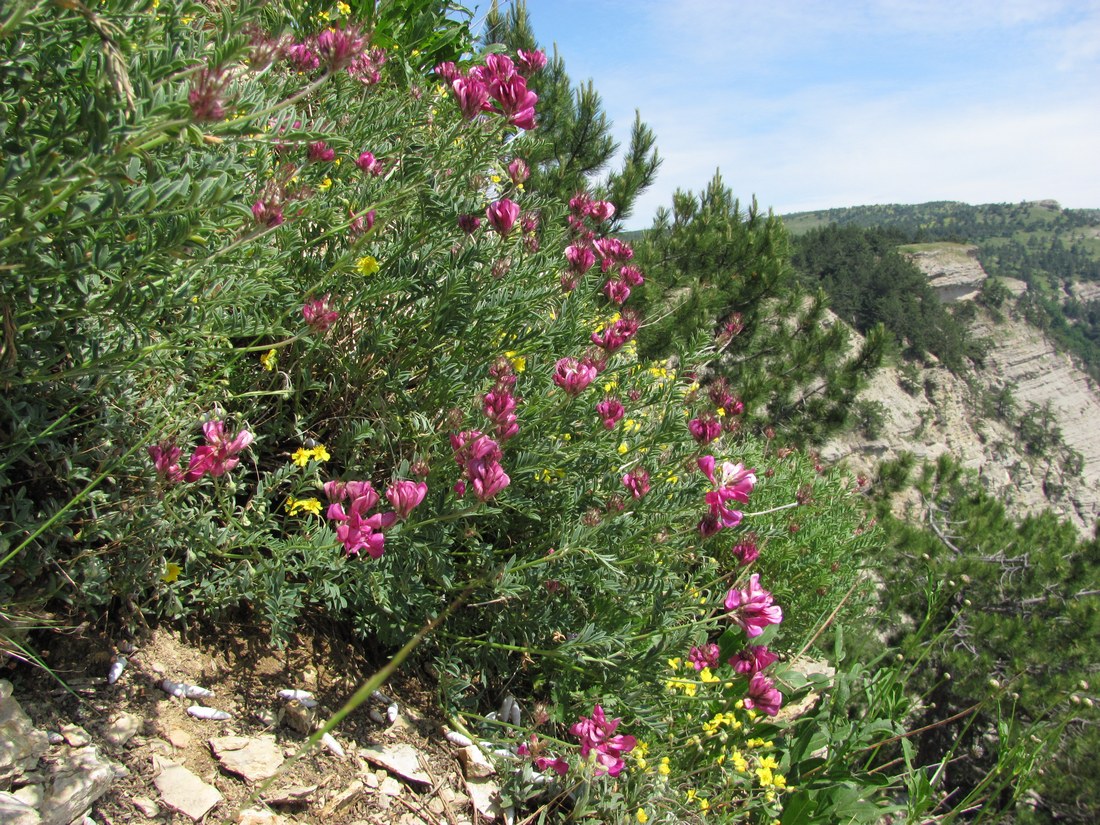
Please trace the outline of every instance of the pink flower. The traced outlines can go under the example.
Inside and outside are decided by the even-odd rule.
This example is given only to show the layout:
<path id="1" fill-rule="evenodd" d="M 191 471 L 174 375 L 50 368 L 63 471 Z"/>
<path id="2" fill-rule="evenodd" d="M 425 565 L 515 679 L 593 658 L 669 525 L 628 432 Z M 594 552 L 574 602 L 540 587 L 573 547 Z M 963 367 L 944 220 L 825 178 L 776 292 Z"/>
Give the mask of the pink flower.
<path id="1" fill-rule="evenodd" d="M 328 64 L 330 71 L 335 71 L 348 67 L 362 52 L 366 45 L 366 40 L 356 28 L 350 27 L 344 29 L 329 28 L 316 37 L 316 49 L 320 56 Z"/>
<path id="2" fill-rule="evenodd" d="M 503 198 L 487 206 L 486 217 L 493 229 L 506 238 L 519 216 L 520 206 L 507 198 Z"/>
<path id="3" fill-rule="evenodd" d="M 513 185 L 518 186 L 526 181 L 530 175 L 530 169 L 525 161 L 516 157 L 508 166 L 507 170 Z"/>
<path id="4" fill-rule="evenodd" d="M 603 349 L 609 354 L 614 353 L 634 337 L 640 326 L 638 319 L 628 311 L 623 316 L 599 333 L 593 333 L 589 339 L 597 346 Z"/>
<path id="5" fill-rule="evenodd" d="M 569 770 L 569 765 L 567 761 L 559 757 L 555 758 L 549 757 L 539 757 L 534 760 L 535 767 L 540 771 L 545 772 L 548 770 L 552 770 L 560 776 L 564 776 Z"/>
<path id="6" fill-rule="evenodd" d="M 339 313 L 332 308 L 330 302 L 330 295 L 326 294 L 323 298 L 309 300 L 302 306 L 302 314 L 306 323 L 314 332 L 322 333 L 328 330 L 339 318 Z"/>
<path id="7" fill-rule="evenodd" d="M 383 171 L 383 167 L 380 161 L 371 152 L 363 151 L 354 163 L 364 172 L 373 176 L 377 176 L 381 175 Z"/>
<path id="8" fill-rule="evenodd" d="M 272 227 L 281 225 L 284 221 L 284 217 L 281 205 L 273 199 L 266 199 L 264 200 L 259 200 L 252 205 L 251 210 L 257 223 Z"/>
<path id="9" fill-rule="evenodd" d="M 759 550 L 754 541 L 749 540 L 735 545 L 731 550 L 731 554 L 738 559 L 742 566 L 747 566 L 756 560 L 759 556 Z"/>
<path id="10" fill-rule="evenodd" d="M 374 48 L 367 53 L 359 54 L 347 67 L 348 75 L 358 80 L 364 85 L 369 87 L 378 83 L 381 78 L 381 68 L 386 62 L 386 52 L 380 48 Z"/>
<path id="11" fill-rule="evenodd" d="M 600 238 L 594 242 L 597 251 L 600 256 L 602 269 L 606 272 L 613 262 L 624 263 L 632 258 L 634 253 L 630 245 L 615 238 Z"/>
<path id="12" fill-rule="evenodd" d="M 719 659 L 720 651 L 718 645 L 713 643 L 707 643 L 701 647 L 693 646 L 689 653 L 688 658 L 696 671 L 701 671 L 705 668 L 716 668 L 719 663 Z"/>
<path id="13" fill-rule="evenodd" d="M 624 282 L 633 287 L 642 285 L 645 280 L 643 274 L 636 267 L 625 265 L 620 268 L 619 276 Z"/>
<path id="14" fill-rule="evenodd" d="M 370 231 L 374 226 L 376 219 L 376 210 L 372 209 L 364 214 L 358 215 L 353 215 L 352 219 L 349 225 L 349 231 L 352 238 L 356 238 Z"/>
<path id="15" fill-rule="evenodd" d="M 730 618 L 743 629 L 749 638 L 759 637 L 767 625 L 781 623 L 783 617 L 781 607 L 774 604 L 772 594 L 759 586 L 759 574 L 751 574 L 748 588 L 744 589 L 731 588 L 725 599 L 725 607 L 730 613 Z"/>
<path id="16" fill-rule="evenodd" d="M 625 414 L 625 409 L 621 402 L 616 398 L 607 398 L 596 405 L 596 410 L 602 421 L 606 429 L 613 430 L 617 422 L 623 418 Z"/>
<path id="17" fill-rule="evenodd" d="M 178 463 L 181 453 L 181 448 L 169 442 L 163 442 L 157 445 L 151 445 L 147 447 L 148 454 L 153 461 L 158 475 L 167 481 L 175 483 L 183 480 L 183 473 Z"/>
<path id="18" fill-rule="evenodd" d="M 471 120 L 483 112 L 488 108 L 489 91 L 487 86 L 478 79 L 471 77 L 457 77 L 451 82 L 451 87 L 454 92 L 461 111 L 466 120 Z"/>
<path id="19" fill-rule="evenodd" d="M 224 120 L 226 113 L 224 95 L 229 78 L 224 70 L 203 68 L 196 76 L 193 86 L 188 95 L 188 100 L 194 119 L 201 122 L 210 122 Z"/>
<path id="20" fill-rule="evenodd" d="M 484 502 L 494 497 L 510 484 L 510 478 L 505 472 L 501 464 L 496 462 L 477 465 L 476 473 L 471 473 L 471 482 L 478 500 Z"/>
<path id="21" fill-rule="evenodd" d="M 593 201 L 589 195 L 583 192 L 578 192 L 569 202 L 570 209 L 575 217 L 580 218 L 588 215 Z"/>
<path id="22" fill-rule="evenodd" d="M 465 477 L 472 485 L 476 495 L 480 501 L 487 501 L 509 485 L 510 479 L 499 462 L 502 456 L 499 444 L 477 430 L 459 433 L 450 437 L 456 461 L 462 469 Z M 467 485 L 461 480 L 455 484 L 456 494 L 465 495 Z"/>
<path id="23" fill-rule="evenodd" d="M 335 159 L 335 151 L 329 147 L 324 141 L 317 141 L 309 144 L 308 149 L 308 159 L 312 162 L 329 162 Z"/>
<path id="24" fill-rule="evenodd" d="M 517 51 L 516 65 L 519 71 L 526 76 L 537 72 L 544 68 L 547 64 L 547 56 L 542 50 L 526 51 L 521 49 Z"/>
<path id="25" fill-rule="evenodd" d="M 219 420 L 212 420 L 202 425 L 206 444 L 196 448 L 190 459 L 188 470 L 184 476 L 185 481 L 194 482 L 207 473 L 212 477 L 219 477 L 235 468 L 239 462 L 238 455 L 253 442 L 254 436 L 246 430 L 241 430 L 233 439 L 229 439 L 226 433 L 224 423 Z"/>
<path id="26" fill-rule="evenodd" d="M 483 80 L 487 83 L 494 81 L 507 82 L 517 75 L 514 63 L 508 56 L 497 53 L 487 55 L 484 66 L 480 68 Z"/>
<path id="27" fill-rule="evenodd" d="M 721 423 L 712 415 L 707 415 L 695 418 L 688 422 L 688 429 L 694 439 L 701 445 L 705 445 L 718 438 L 721 434 Z"/>
<path id="28" fill-rule="evenodd" d="M 746 648 L 728 659 L 728 663 L 736 673 L 750 676 L 765 669 L 778 660 L 778 656 L 772 652 L 765 646 L 757 646 L 753 645 Z"/>
<path id="29" fill-rule="evenodd" d="M 559 359 L 556 363 L 553 381 L 571 397 L 576 397 L 596 378 L 597 370 L 592 364 L 569 357 Z"/>
<path id="30" fill-rule="evenodd" d="M 479 228 L 481 224 L 481 218 L 468 214 L 460 214 L 457 219 L 458 224 L 460 229 L 467 234 L 471 234 Z"/>
<path id="31" fill-rule="evenodd" d="M 571 271 L 577 275 L 582 275 L 595 263 L 595 254 L 590 247 L 574 244 L 565 248 L 565 255 Z"/>
<path id="32" fill-rule="evenodd" d="M 782 703 L 782 694 L 775 688 L 773 680 L 758 671 L 750 678 L 748 695 L 744 700 L 744 706 L 749 709 L 755 709 L 764 713 L 769 716 L 776 716 Z"/>
<path id="33" fill-rule="evenodd" d="M 393 508 L 397 518 L 403 521 L 407 519 L 410 514 L 425 498 L 427 490 L 427 484 L 423 482 L 416 482 L 401 480 L 394 483 L 387 488 L 385 496 Z"/>
<path id="34" fill-rule="evenodd" d="M 506 380 L 502 382 L 498 380 L 498 385 L 483 397 L 483 412 L 496 426 L 496 434 L 500 441 L 506 441 L 518 433 L 519 429 L 515 413 L 516 403 L 515 398 L 507 387 L 514 385 L 515 375 L 501 376 Z"/>
<path id="35" fill-rule="evenodd" d="M 452 81 L 460 76 L 460 73 L 453 61 L 446 61 L 439 64 L 432 70 L 444 83 L 449 85 Z"/>
<path id="36" fill-rule="evenodd" d="M 601 706 L 597 704 L 594 708 L 591 718 L 581 717 L 578 722 L 570 727 L 570 732 L 579 738 L 581 749 L 581 756 L 586 758 L 595 750 L 596 756 L 595 776 L 600 776 L 606 773 L 612 777 L 617 777 L 626 765 L 621 755 L 630 752 L 636 745 L 635 737 L 627 735 L 613 735 L 621 721 L 620 717 L 608 721 Z"/>
<path id="37" fill-rule="evenodd" d="M 724 462 L 721 468 L 721 476 L 716 478 L 715 471 L 716 463 L 714 457 L 709 455 L 698 458 L 697 464 L 711 482 L 722 488 L 728 488 L 729 492 L 724 498 L 732 498 L 743 503 L 747 502 L 750 494 L 756 483 L 756 478 L 754 471 L 746 469 L 742 464 L 734 464 L 730 462 Z"/>
<path id="38" fill-rule="evenodd" d="M 629 298 L 631 291 L 630 287 L 624 282 L 620 280 L 615 279 L 606 281 L 604 291 L 610 301 L 618 305 L 622 305 Z"/>
<path id="39" fill-rule="evenodd" d="M 290 46 L 286 51 L 287 58 L 298 71 L 309 72 L 319 67 L 320 61 L 318 57 L 306 43 L 298 43 Z"/>
<path id="40" fill-rule="evenodd" d="M 640 499 L 650 490 L 649 475 L 645 469 L 642 469 L 622 475 L 622 482 L 632 494 L 635 499 Z"/>
<path id="41" fill-rule="evenodd" d="M 594 201 L 590 206 L 588 210 L 588 214 L 592 219 L 598 223 L 605 222 L 614 216 L 616 210 L 614 204 L 608 201 Z"/>
<path id="42" fill-rule="evenodd" d="M 522 75 L 514 74 L 508 78 L 494 77 L 488 81 L 489 93 L 496 102 L 498 110 L 507 118 L 509 123 L 525 130 L 529 130 L 535 128 L 535 105 L 538 100 L 537 95 L 527 89 L 526 80 Z"/>

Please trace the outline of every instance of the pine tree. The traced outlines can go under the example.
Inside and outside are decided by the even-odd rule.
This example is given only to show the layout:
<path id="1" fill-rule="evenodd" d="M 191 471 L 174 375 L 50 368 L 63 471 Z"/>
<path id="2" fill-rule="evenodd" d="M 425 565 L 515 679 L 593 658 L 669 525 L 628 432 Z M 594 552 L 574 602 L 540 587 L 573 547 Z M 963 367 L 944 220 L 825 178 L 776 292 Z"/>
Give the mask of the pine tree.
<path id="1" fill-rule="evenodd" d="M 632 214 L 638 196 L 652 185 L 660 165 L 655 135 L 636 112 L 629 147 L 618 170 L 607 170 L 620 146 L 611 135 L 612 124 L 604 110 L 601 98 L 590 80 L 575 88 L 566 72 L 564 62 L 556 49 L 547 66 L 528 79 L 528 87 L 538 95 L 538 127 L 533 134 L 541 140 L 533 141 L 525 159 L 532 171 L 526 187 L 564 201 L 583 190 L 614 204 L 617 211 L 610 229 L 620 229 L 623 221 Z M 528 11 L 523 0 L 517 0 L 503 12 L 495 0 L 487 15 L 482 42 L 487 48 L 502 47 L 513 53 L 518 50 L 532 51 L 540 47 L 531 29 Z"/>
<path id="2" fill-rule="evenodd" d="M 846 424 L 850 408 L 866 378 L 881 362 L 887 341 L 884 329 L 871 328 L 863 345 L 851 353 L 847 328 L 828 319 L 825 293 L 810 294 L 800 286 L 790 265 L 788 235 L 778 217 L 762 213 L 754 201 L 745 213 L 718 173 L 702 193 L 676 191 L 672 210 L 660 209 L 655 223 L 638 248 L 637 260 L 648 276 L 638 300 L 649 321 L 639 341 L 643 357 L 661 357 L 678 351 L 704 336 L 715 341 L 709 379 L 724 378 L 745 405 L 745 421 L 758 428 L 770 426 L 797 440 L 818 441 Z"/>

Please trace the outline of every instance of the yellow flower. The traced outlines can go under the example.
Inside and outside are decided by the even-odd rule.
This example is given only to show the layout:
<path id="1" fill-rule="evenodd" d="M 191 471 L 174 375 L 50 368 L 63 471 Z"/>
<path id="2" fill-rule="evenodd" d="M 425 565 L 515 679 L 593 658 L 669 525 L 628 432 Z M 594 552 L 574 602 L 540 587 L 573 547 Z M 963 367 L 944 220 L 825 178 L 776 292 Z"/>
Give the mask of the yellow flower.
<path id="1" fill-rule="evenodd" d="M 318 187 L 320 191 L 326 191 L 332 187 L 332 179 L 326 176 Z"/>
<path id="2" fill-rule="evenodd" d="M 315 515 L 320 515 L 322 507 L 321 502 L 315 498 L 311 498 L 298 500 L 288 496 L 286 507 L 291 516 L 297 515 L 303 512 Z"/>
<path id="3" fill-rule="evenodd" d="M 699 801 L 699 806 L 701 811 L 705 812 L 709 810 L 710 804 L 708 800 L 702 797 Z"/>
<path id="4" fill-rule="evenodd" d="M 307 466 L 313 454 L 312 450 L 303 448 L 299 448 L 291 457 L 292 462 L 296 465 L 303 468 Z"/>
<path id="5" fill-rule="evenodd" d="M 368 276 L 379 271 L 380 266 L 376 258 L 368 255 L 358 260 L 356 264 L 357 271 L 364 276 Z"/>
<path id="6" fill-rule="evenodd" d="M 621 442 L 617 450 L 620 455 L 622 455 L 628 452 L 630 448 L 627 442 L 623 441 L 625 442 Z"/>
<path id="7" fill-rule="evenodd" d="M 161 577 L 161 581 L 167 583 L 172 583 L 176 581 L 183 569 L 177 564 L 169 561 L 166 565 L 165 571 Z"/>
<path id="8" fill-rule="evenodd" d="M 636 819 L 638 823 L 643 823 L 643 825 L 649 821 L 649 818 L 643 808 L 638 808 L 636 814 Z"/>
<path id="9" fill-rule="evenodd" d="M 327 450 L 323 445 L 318 444 L 312 451 L 314 460 L 320 462 L 324 462 L 329 460 L 331 456 Z"/>
<path id="10" fill-rule="evenodd" d="M 518 355 L 516 351 L 507 351 L 504 354 L 511 364 L 514 370 L 518 373 L 524 372 L 526 367 L 526 357 L 524 356 Z"/>
<path id="11" fill-rule="evenodd" d="M 606 382 L 603 387 L 605 392 L 610 392 L 618 387 L 618 382 L 614 380 Z"/>
<path id="12" fill-rule="evenodd" d="M 716 683 L 720 681 L 719 677 L 713 675 L 708 666 L 704 668 L 699 674 L 700 680 L 705 683 Z"/>
<path id="13" fill-rule="evenodd" d="M 337 11 L 343 16 L 348 16 L 351 12 L 350 6 L 346 3 L 341 1 L 336 4 Z"/>
<path id="14" fill-rule="evenodd" d="M 679 657 L 675 657 L 667 660 L 668 665 L 672 671 L 677 671 L 681 666 L 683 660 Z"/>
<path id="15" fill-rule="evenodd" d="M 671 773 L 670 764 L 670 760 L 667 756 L 661 758 L 658 768 L 658 773 L 663 776 L 667 776 Z"/>
<path id="16" fill-rule="evenodd" d="M 277 351 L 273 348 L 260 357 L 260 362 L 265 371 L 273 371 L 277 361 Z"/>

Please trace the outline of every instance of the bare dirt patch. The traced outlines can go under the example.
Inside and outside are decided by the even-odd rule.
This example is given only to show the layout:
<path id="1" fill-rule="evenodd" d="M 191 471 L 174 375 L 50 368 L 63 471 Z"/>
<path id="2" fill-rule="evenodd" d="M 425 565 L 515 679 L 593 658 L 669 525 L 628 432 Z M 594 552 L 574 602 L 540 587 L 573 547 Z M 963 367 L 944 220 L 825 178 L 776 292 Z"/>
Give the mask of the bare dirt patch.
<path id="1" fill-rule="evenodd" d="M 456 758 L 457 748 L 444 739 L 430 684 L 421 673 L 398 674 L 383 688 L 401 707 L 396 724 L 384 716 L 386 707 L 367 702 L 344 720 L 334 735 L 345 756 L 319 747 L 294 760 L 308 736 L 288 725 L 287 703 L 277 695 L 283 689 L 308 690 L 318 702 L 317 719 L 326 720 L 379 666 L 350 640 L 312 630 L 297 634 L 283 651 L 271 649 L 263 629 L 223 625 L 187 635 L 161 627 L 129 646 L 90 632 L 46 639 L 42 656 L 67 688 L 38 668 L 10 663 L 0 674 L 14 684 L 14 696 L 39 729 L 58 733 L 68 725 L 80 726 L 102 753 L 127 770 L 93 806 L 92 817 L 103 825 L 127 823 L 189 823 L 193 819 L 169 807 L 153 780 L 166 760 L 182 766 L 224 797 L 204 818 L 208 822 L 321 823 L 343 825 L 362 823 L 453 823 L 474 821 Z M 218 762 L 209 740 L 229 736 L 273 739 L 286 761 L 259 799 L 260 780 L 251 784 Z M 401 780 L 363 758 L 363 747 L 410 744 L 420 765 L 433 780 L 427 785 Z M 214 696 L 196 699 L 172 697 L 160 687 L 164 679 L 209 688 Z M 222 722 L 195 718 L 186 711 L 193 704 L 223 711 L 231 716 Z M 249 806 L 266 808 L 277 818 L 242 820 L 238 813 Z M 128 661 L 116 684 L 108 684 L 106 676 L 120 654 Z M 124 714 L 137 731 L 121 745 L 116 742 Z M 69 747 L 55 736 L 55 748 Z"/>

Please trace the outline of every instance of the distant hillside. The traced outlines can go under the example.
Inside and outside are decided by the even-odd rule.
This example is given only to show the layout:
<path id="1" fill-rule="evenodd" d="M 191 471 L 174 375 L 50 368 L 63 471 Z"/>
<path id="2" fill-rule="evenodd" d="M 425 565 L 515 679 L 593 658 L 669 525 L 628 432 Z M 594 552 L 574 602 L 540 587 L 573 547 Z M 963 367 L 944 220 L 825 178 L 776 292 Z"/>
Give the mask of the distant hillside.
<path id="1" fill-rule="evenodd" d="M 975 205 L 946 201 L 912 205 L 859 206 L 785 215 L 782 222 L 794 236 L 829 225 L 888 228 L 912 244 L 943 242 L 974 244 L 978 261 L 990 276 L 1020 280 L 1029 287 L 1017 300 L 1017 308 L 1029 321 L 1048 334 L 1062 349 L 1076 357 L 1092 377 L 1100 380 L 1100 209 L 1064 209 L 1054 200 L 1034 202 Z"/>

